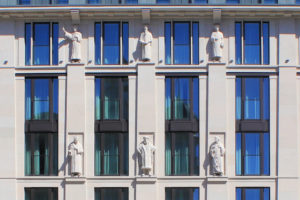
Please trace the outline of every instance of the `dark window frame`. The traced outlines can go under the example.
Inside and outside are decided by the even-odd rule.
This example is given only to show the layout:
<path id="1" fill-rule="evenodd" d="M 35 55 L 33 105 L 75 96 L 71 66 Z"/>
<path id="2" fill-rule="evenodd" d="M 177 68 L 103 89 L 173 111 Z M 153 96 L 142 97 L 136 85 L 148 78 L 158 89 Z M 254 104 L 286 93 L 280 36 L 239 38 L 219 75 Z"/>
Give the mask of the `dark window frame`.
<path id="1" fill-rule="evenodd" d="M 122 194 L 125 193 L 126 195 L 126 192 L 128 196 L 129 195 L 129 191 L 128 188 L 124 187 L 107 187 L 103 188 L 105 187 L 99 188 L 100 187 L 95 187 L 94 190 L 95 193 L 98 192 L 100 193 L 100 198 L 99 200 L 102 199 L 100 200 L 104 200 L 104 195 L 102 191 L 108 189 L 117 189 L 118 191 L 118 199 L 115 200 L 122 200 L 124 199 Z M 99 199 L 96 199 L 96 194 L 95 196 L 95 200 L 97 200 Z M 126 198 L 129 199 L 129 197 Z"/>
<path id="2" fill-rule="evenodd" d="M 58 120 L 54 120 L 54 112 L 53 93 L 54 93 L 53 89 L 53 85 L 54 79 L 57 79 L 57 77 L 52 77 L 34 78 L 30 77 L 29 80 L 31 80 L 31 119 L 29 120 L 25 120 L 25 132 L 32 133 L 36 132 L 37 133 L 57 133 L 58 131 Z M 34 113 L 34 84 L 36 79 L 45 79 L 49 81 L 49 120 L 35 120 L 33 119 Z"/>
<path id="3" fill-rule="evenodd" d="M 58 188 L 46 187 L 48 188 L 36 187 L 25 187 L 24 190 L 26 196 L 26 193 L 29 193 L 30 197 L 28 198 L 31 200 L 40 200 L 35 198 L 34 197 L 36 190 L 43 189 L 47 189 L 48 191 L 48 200 L 58 200 Z M 56 198 L 54 196 L 55 194 Z"/>
<path id="4" fill-rule="evenodd" d="M 237 189 L 241 189 L 241 200 L 246 200 L 245 191 L 245 190 L 250 189 L 259 189 L 260 191 L 260 200 L 271 200 L 269 199 L 264 199 L 264 189 L 269 189 L 269 194 L 270 192 L 270 188 L 268 187 L 236 187 L 236 191 Z M 238 199 L 237 194 L 236 192 L 236 199 Z M 270 197 L 270 194 L 269 195 Z"/>
<path id="5" fill-rule="evenodd" d="M 165 190 L 165 200 L 167 196 L 167 190 L 171 190 L 171 196 L 170 200 L 176 200 L 176 196 L 175 191 L 177 189 L 185 189 L 189 190 L 189 195 L 187 200 L 194 200 L 193 195 L 194 190 L 197 189 L 198 189 L 199 192 L 199 188 L 195 187 L 166 187 Z"/>

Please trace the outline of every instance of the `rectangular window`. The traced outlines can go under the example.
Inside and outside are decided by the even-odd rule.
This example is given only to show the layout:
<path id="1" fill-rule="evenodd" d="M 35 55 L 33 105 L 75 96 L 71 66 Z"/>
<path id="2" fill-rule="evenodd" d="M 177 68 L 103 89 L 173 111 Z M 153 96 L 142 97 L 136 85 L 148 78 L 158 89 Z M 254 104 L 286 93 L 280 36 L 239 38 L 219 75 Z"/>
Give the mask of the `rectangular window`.
<path id="1" fill-rule="evenodd" d="M 236 80 L 236 152 L 236 175 L 270 175 L 270 145 L 269 122 L 269 78 L 265 77 L 237 77 Z"/>
<path id="2" fill-rule="evenodd" d="M 165 194 L 166 200 L 199 200 L 199 188 L 166 188 L 165 190 Z"/>
<path id="3" fill-rule="evenodd" d="M 129 199 L 128 194 L 128 188 L 95 188 L 95 200 L 127 200 Z"/>
<path id="4" fill-rule="evenodd" d="M 58 65 L 58 38 L 59 30 L 58 23 L 36 23 L 30 24 L 32 23 L 26 23 L 25 26 L 25 64 L 30 66 L 32 62 L 33 65 Z M 52 44 L 50 45 L 51 36 L 52 38 Z"/>
<path id="5" fill-rule="evenodd" d="M 31 0 L 19 0 L 19 5 L 29 5 L 31 2 Z"/>
<path id="6" fill-rule="evenodd" d="M 118 175 L 128 175 L 128 133 L 96 133 L 95 136 L 95 176 L 104 175 L 111 175 L 109 176 Z"/>
<path id="7" fill-rule="evenodd" d="M 95 23 L 95 64 L 128 64 L 128 47 L 129 29 L 127 21 L 122 23 L 117 22 L 105 22 L 101 23 Z M 121 40 L 122 37 L 122 42 Z"/>
<path id="8" fill-rule="evenodd" d="M 69 2 L 69 0 L 56 0 L 56 4 L 68 4 Z"/>
<path id="9" fill-rule="evenodd" d="M 58 189 L 56 188 L 25 188 L 25 200 L 58 200 Z"/>
<path id="10" fill-rule="evenodd" d="M 199 22 L 166 22 L 165 25 L 165 64 L 199 64 Z M 193 42 L 191 44 L 191 37 Z M 171 46 L 172 46 L 173 44 L 173 50 Z"/>
<path id="11" fill-rule="evenodd" d="M 236 64 L 262 64 L 269 65 L 269 23 L 265 22 L 261 23 L 262 22 L 235 22 L 236 40 Z"/>
<path id="12" fill-rule="evenodd" d="M 240 187 L 236 188 L 236 200 L 270 200 L 270 188 L 254 188 L 256 187 L 250 188 L 251 187 L 247 188 Z"/>
<path id="13" fill-rule="evenodd" d="M 25 176 L 49 176 L 53 175 L 56 176 L 58 172 L 58 142 L 57 133 L 25 133 Z"/>

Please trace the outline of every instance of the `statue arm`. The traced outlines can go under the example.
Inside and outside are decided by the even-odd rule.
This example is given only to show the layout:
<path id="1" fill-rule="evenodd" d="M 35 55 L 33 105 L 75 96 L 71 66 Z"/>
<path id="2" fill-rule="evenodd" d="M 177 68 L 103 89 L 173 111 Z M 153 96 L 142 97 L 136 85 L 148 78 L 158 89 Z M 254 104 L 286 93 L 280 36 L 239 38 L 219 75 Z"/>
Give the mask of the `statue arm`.
<path id="1" fill-rule="evenodd" d="M 68 39 L 73 40 L 73 35 L 70 33 L 66 31 L 65 32 L 65 37 Z"/>

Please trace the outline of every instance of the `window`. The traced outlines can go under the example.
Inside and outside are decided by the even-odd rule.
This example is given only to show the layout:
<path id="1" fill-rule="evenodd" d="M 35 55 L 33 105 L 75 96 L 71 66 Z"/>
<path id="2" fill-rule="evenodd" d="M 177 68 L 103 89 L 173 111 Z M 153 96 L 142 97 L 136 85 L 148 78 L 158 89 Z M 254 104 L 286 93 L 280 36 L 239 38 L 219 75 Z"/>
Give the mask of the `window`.
<path id="1" fill-rule="evenodd" d="M 95 200 L 128 200 L 128 188 L 95 188 Z"/>
<path id="2" fill-rule="evenodd" d="M 58 65 L 58 38 L 59 28 L 58 23 L 26 23 L 25 26 L 25 65 L 29 65 L 33 64 L 34 65 Z"/>
<path id="3" fill-rule="evenodd" d="M 276 0 L 226 0 L 226 3 L 229 4 L 241 4 L 248 5 L 263 4 L 276 4 L 279 2 Z"/>
<path id="4" fill-rule="evenodd" d="M 56 188 L 25 188 L 25 200 L 58 200 L 58 189 Z"/>
<path id="5" fill-rule="evenodd" d="M 58 85 L 57 78 L 26 78 L 25 83 L 25 175 L 57 175 L 58 159 L 58 140 L 57 136 L 58 128 Z"/>
<path id="6" fill-rule="evenodd" d="M 199 188 L 166 188 L 165 191 L 166 200 L 199 200 Z"/>
<path id="7" fill-rule="evenodd" d="M 128 175 L 128 78 L 110 77 L 104 78 L 96 78 L 95 83 L 95 175 Z"/>
<path id="8" fill-rule="evenodd" d="M 269 56 L 269 22 L 235 22 L 235 31 L 236 31 L 235 35 L 236 41 L 235 45 L 236 51 L 236 64 L 263 64 L 268 65 L 270 61 Z"/>
<path id="9" fill-rule="evenodd" d="M 19 5 L 31 5 L 29 4 L 35 5 L 50 4 L 68 4 L 68 0 L 45 0 L 47 1 L 43 0 L 19 0 Z"/>
<path id="10" fill-rule="evenodd" d="M 268 188 L 242 188 L 238 187 L 240 188 L 236 188 L 236 200 L 270 200 L 270 189 Z"/>
<path id="11" fill-rule="evenodd" d="M 165 22 L 165 64 L 199 64 L 199 22 Z"/>
<path id="12" fill-rule="evenodd" d="M 127 22 L 121 22 L 123 23 L 115 22 L 105 22 L 101 23 L 95 23 L 95 64 L 128 64 L 128 36 L 129 38 L 128 31 L 129 31 Z"/>
<path id="13" fill-rule="evenodd" d="M 156 0 L 157 4 L 206 4 L 207 2 L 207 0 L 157 0 L 157 2 Z"/>
<path id="14" fill-rule="evenodd" d="M 198 123 L 199 117 L 199 83 L 198 78 L 184 77 L 167 77 L 166 80 L 165 108 L 166 116 L 166 135 L 165 139 L 166 143 L 166 150 L 165 154 L 166 164 L 166 175 L 199 175 L 199 127 Z"/>
<path id="15" fill-rule="evenodd" d="M 88 0 L 88 4 L 138 4 L 138 0 Z"/>
<path id="16" fill-rule="evenodd" d="M 236 152 L 236 175 L 270 175 L 270 145 L 269 122 L 269 78 L 265 77 L 238 77 L 236 80 Z"/>

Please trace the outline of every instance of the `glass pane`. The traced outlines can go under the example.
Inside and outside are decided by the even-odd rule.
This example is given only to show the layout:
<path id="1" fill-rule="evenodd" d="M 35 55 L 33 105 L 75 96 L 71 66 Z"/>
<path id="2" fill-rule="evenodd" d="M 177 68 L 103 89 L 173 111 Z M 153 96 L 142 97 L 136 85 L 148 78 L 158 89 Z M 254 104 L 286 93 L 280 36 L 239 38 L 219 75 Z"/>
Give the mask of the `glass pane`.
<path id="1" fill-rule="evenodd" d="M 226 4 L 239 4 L 239 0 L 226 0 Z"/>
<path id="2" fill-rule="evenodd" d="M 243 162 L 241 162 L 242 156 L 241 148 L 242 144 L 242 140 L 241 133 L 237 133 L 236 136 L 236 175 L 240 175 L 242 174 L 241 170 L 242 171 L 241 163 Z"/>
<path id="3" fill-rule="evenodd" d="M 166 78 L 165 81 L 166 86 L 165 87 L 165 114 L 166 120 L 170 120 L 171 118 L 171 80 L 170 78 Z"/>
<path id="4" fill-rule="evenodd" d="M 30 189 L 25 188 L 25 200 L 31 200 L 30 191 Z"/>
<path id="5" fill-rule="evenodd" d="M 127 78 L 123 78 L 122 81 L 123 89 L 122 87 L 123 91 L 123 118 L 127 120 L 128 118 L 128 111 L 129 107 L 128 100 L 129 102 L 128 89 L 128 80 Z"/>
<path id="6" fill-rule="evenodd" d="M 269 118 L 270 120 L 270 95 L 269 82 L 269 78 L 264 78 L 263 81 L 263 105 L 264 119 L 268 120 Z"/>
<path id="7" fill-rule="evenodd" d="M 94 38 L 95 46 L 95 64 L 101 64 L 101 23 L 95 23 L 95 31 L 94 35 L 95 34 Z"/>
<path id="8" fill-rule="evenodd" d="M 207 4 L 208 1 L 206 0 L 194 0 L 194 3 L 197 4 Z"/>
<path id="9" fill-rule="evenodd" d="M 242 23 L 239 22 L 235 23 L 235 50 L 236 56 L 235 54 L 236 58 L 236 64 L 241 64 L 242 60 L 242 48 L 241 44 L 242 40 L 242 36 L 241 32 L 242 32 L 241 28 L 241 24 Z"/>
<path id="10" fill-rule="evenodd" d="M 59 28 L 58 23 L 53 23 L 52 26 L 52 65 L 58 65 L 58 46 Z M 69 1 L 66 1 L 66 5 L 68 2 Z"/>
<path id="11" fill-rule="evenodd" d="M 166 167 L 166 172 L 165 172 L 167 176 L 170 175 L 171 175 L 171 161 L 172 163 L 171 154 L 172 156 L 171 151 L 171 133 L 166 133 L 166 142 L 165 157 L 166 163 L 165 161 Z"/>
<path id="12" fill-rule="evenodd" d="M 165 25 L 165 64 L 171 64 L 171 24 L 170 22 L 166 22 Z"/>
<path id="13" fill-rule="evenodd" d="M 129 168 L 128 163 L 129 165 L 128 160 L 128 156 L 129 154 L 128 149 L 129 151 L 128 146 L 129 146 L 128 141 L 128 134 L 123 134 L 124 144 L 123 148 L 124 156 L 124 167 L 123 165 L 124 174 L 127 174 L 128 176 L 128 166 Z"/>
<path id="14" fill-rule="evenodd" d="M 264 0 L 264 2 L 263 0 L 264 4 L 277 4 L 277 1 L 275 0 Z"/>
<path id="15" fill-rule="evenodd" d="M 252 23 L 245 23 L 244 26 L 244 50 L 245 64 L 260 64 L 260 53 L 261 55 L 260 48 L 260 23 L 250 22 Z"/>
<path id="16" fill-rule="evenodd" d="M 170 2 L 170 0 L 157 0 L 157 2 L 156 0 L 157 4 L 169 4 Z"/>
<path id="17" fill-rule="evenodd" d="M 25 82 L 25 120 L 31 120 L 31 79 L 26 79 Z"/>
<path id="18" fill-rule="evenodd" d="M 119 150 L 118 144 L 119 146 L 119 139 L 118 141 L 119 134 L 112 133 L 108 134 L 106 132 L 103 136 L 104 140 L 104 167 L 103 171 L 104 175 L 116 175 L 119 173 L 118 170 L 119 162 L 118 164 L 119 158 Z"/>
<path id="19" fill-rule="evenodd" d="M 189 119 L 190 117 L 190 103 L 189 86 L 190 78 L 174 78 L 174 96 L 174 119 Z"/>
<path id="20" fill-rule="evenodd" d="M 50 41 L 49 38 L 49 32 L 50 28 L 48 23 L 43 24 L 41 23 L 39 24 L 34 24 L 34 45 L 41 46 L 49 46 Z"/>
<path id="21" fill-rule="evenodd" d="M 269 54 L 269 24 L 268 22 L 264 22 L 263 25 L 263 63 L 265 64 L 269 64 L 269 59 L 270 61 Z M 272 1 L 274 0 L 270 0 Z M 265 1 L 266 3 L 266 0 Z"/>
<path id="22" fill-rule="evenodd" d="M 49 158 L 48 139 L 47 134 L 35 134 L 34 137 L 34 159 L 34 175 L 48 175 L 49 173 Z"/>
<path id="23" fill-rule="evenodd" d="M 176 22 L 175 24 L 174 22 L 174 64 L 190 64 L 190 28 L 189 23 L 180 22 Z"/>
<path id="24" fill-rule="evenodd" d="M 264 199 L 262 200 L 270 200 L 270 188 L 264 188 Z"/>
<path id="25" fill-rule="evenodd" d="M 172 199 L 171 195 L 172 191 L 170 188 L 166 188 L 165 190 L 166 200 L 172 200 Z"/>
<path id="26" fill-rule="evenodd" d="M 193 190 L 193 200 L 199 200 L 199 189 L 197 188 Z"/>
<path id="27" fill-rule="evenodd" d="M 119 190 L 121 189 L 117 188 L 107 188 L 105 189 L 101 189 L 101 192 L 104 194 L 100 195 L 104 198 L 102 199 L 100 200 L 116 200 L 120 199 L 118 198 Z"/>
<path id="28" fill-rule="evenodd" d="M 34 46 L 33 49 L 34 56 L 34 60 L 33 61 L 34 65 L 49 65 L 50 63 L 49 53 L 50 49 L 49 46 Z"/>
<path id="29" fill-rule="evenodd" d="M 243 135 L 245 135 L 245 156 L 244 160 L 245 174 L 248 175 L 259 175 L 260 173 L 260 134 L 256 133 L 248 133 Z"/>
<path id="30" fill-rule="evenodd" d="M 236 78 L 236 119 L 239 120 L 241 119 L 241 78 Z"/>
<path id="31" fill-rule="evenodd" d="M 48 188 L 39 188 L 37 189 L 33 189 L 35 190 L 33 194 L 34 194 L 34 195 L 33 199 L 42 200 L 49 200 L 48 197 Z"/>
<path id="32" fill-rule="evenodd" d="M 31 65 L 31 25 L 30 23 L 26 23 L 25 26 L 25 65 Z M 22 4 L 24 3 L 19 3 Z M 30 1 L 29 2 L 30 4 Z"/>
<path id="33" fill-rule="evenodd" d="M 236 200 L 242 200 L 242 189 L 240 188 L 236 188 Z"/>
<path id="34" fill-rule="evenodd" d="M 49 23 L 41 24 L 43 23 L 37 23 L 39 24 L 34 24 L 34 32 L 33 43 L 34 63 L 36 65 L 49 65 L 50 63 L 50 38 L 49 33 L 50 30 Z"/>
<path id="35" fill-rule="evenodd" d="M 95 188 L 95 200 L 101 200 L 101 190 L 97 188 Z"/>
<path id="36" fill-rule="evenodd" d="M 244 62 L 246 64 L 260 64 L 260 45 L 246 45 L 245 43 L 244 50 L 244 54 L 245 52 L 244 59 L 245 57 Z"/>
<path id="37" fill-rule="evenodd" d="M 123 64 L 128 64 L 128 47 L 129 49 L 128 45 L 129 31 L 128 23 L 124 23 L 123 21 L 122 32 L 122 48 L 123 60 Z M 133 1 L 131 2 L 132 4 L 137 3 L 137 0 L 128 0 L 126 1 L 128 4 L 128 1 Z"/>
<path id="38" fill-rule="evenodd" d="M 100 2 L 100 0 L 88 0 L 88 4 L 99 4 Z"/>
<path id="39" fill-rule="evenodd" d="M 260 119 L 260 79 L 258 78 L 246 78 L 245 81 L 245 90 L 244 115 L 244 119 Z"/>
<path id="40" fill-rule="evenodd" d="M 197 22 L 193 22 L 193 64 L 199 64 L 199 23 Z"/>
<path id="41" fill-rule="evenodd" d="M 120 40 L 119 27 L 119 23 L 104 23 L 104 28 L 103 43 L 103 47 L 104 55 L 103 53 L 104 59 L 104 64 L 120 64 Z"/>
<path id="42" fill-rule="evenodd" d="M 182 133 L 174 133 L 175 135 L 175 140 L 174 165 L 175 163 L 174 170 L 174 175 L 188 175 L 189 173 L 189 149 L 188 134 Z"/>
<path id="43" fill-rule="evenodd" d="M 199 175 L 199 166 L 200 168 L 199 164 L 200 165 L 199 161 L 200 163 L 199 158 L 199 133 L 196 133 L 193 135 L 194 139 L 194 148 L 193 146 L 195 155 L 194 162 L 194 173 L 195 175 Z"/>
<path id="44" fill-rule="evenodd" d="M 35 79 L 34 82 L 34 114 L 33 119 L 36 120 L 49 120 L 49 80 L 47 79 Z"/>
<path id="45" fill-rule="evenodd" d="M 52 165 L 53 169 L 53 175 L 57 175 L 58 173 L 58 136 L 56 132 L 54 135 L 53 133 L 53 167 Z"/>
<path id="46" fill-rule="evenodd" d="M 199 78 L 193 78 L 193 114 L 195 118 L 195 119 L 199 120 Z"/>
<path id="47" fill-rule="evenodd" d="M 25 175 L 31 175 L 31 139 L 30 134 L 25 134 Z"/>
<path id="48" fill-rule="evenodd" d="M 106 78 L 102 80 L 102 82 L 104 85 L 104 109 L 104 119 L 116 120 L 119 119 L 119 79 L 110 78 Z"/>
<path id="49" fill-rule="evenodd" d="M 30 0 L 19 0 L 19 4 L 22 5 L 26 5 L 30 4 Z"/>
<path id="50" fill-rule="evenodd" d="M 268 133 L 264 133 L 264 139 L 263 137 L 264 141 L 263 140 L 264 144 L 264 150 L 263 148 L 264 154 L 264 173 L 262 174 L 267 175 L 271 174 L 270 173 L 270 134 Z"/>
<path id="51" fill-rule="evenodd" d="M 100 78 L 96 78 L 95 81 L 95 120 L 100 120 L 101 118 L 101 80 Z"/>
<path id="52" fill-rule="evenodd" d="M 184 200 L 189 199 L 186 197 L 189 197 L 189 188 L 176 188 L 175 191 L 175 198 L 173 197 L 175 200 Z"/>
<path id="53" fill-rule="evenodd" d="M 100 146 L 101 142 L 100 139 L 101 141 L 101 135 L 100 133 L 96 133 L 95 136 L 95 175 L 98 176 L 101 174 L 101 150 Z"/>
<path id="54" fill-rule="evenodd" d="M 59 4 L 68 4 L 69 3 L 68 0 L 56 0 L 56 3 Z"/>
<path id="55" fill-rule="evenodd" d="M 53 116 L 54 120 L 58 120 L 58 79 L 53 79 Z"/>
<path id="56" fill-rule="evenodd" d="M 248 189 L 244 189 L 245 193 L 245 200 L 260 200 L 260 189 L 255 188 L 251 189 L 253 188 L 250 189 L 246 188 Z"/>

